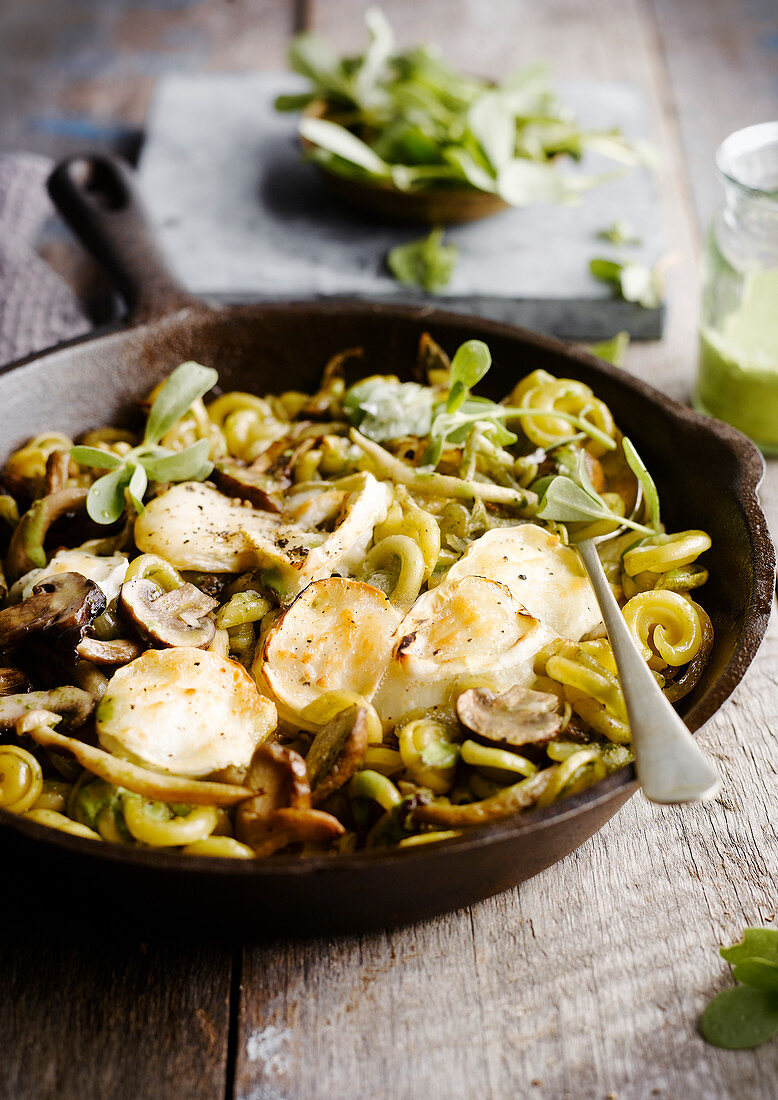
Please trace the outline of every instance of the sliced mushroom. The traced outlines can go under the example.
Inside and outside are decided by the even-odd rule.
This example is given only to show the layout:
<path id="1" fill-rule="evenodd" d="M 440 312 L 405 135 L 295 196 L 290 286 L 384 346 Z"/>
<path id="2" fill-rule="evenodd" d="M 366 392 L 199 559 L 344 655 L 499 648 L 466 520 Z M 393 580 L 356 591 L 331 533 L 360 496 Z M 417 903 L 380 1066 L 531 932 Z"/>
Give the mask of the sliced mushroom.
<path id="1" fill-rule="evenodd" d="M 319 805 L 331 794 L 345 785 L 358 770 L 365 756 L 369 737 L 367 708 L 354 705 L 341 711 L 317 733 L 306 756 L 306 764 L 311 790 L 312 804 Z"/>
<path id="2" fill-rule="evenodd" d="M 216 629 L 213 620 L 206 617 L 217 607 L 217 601 L 189 582 L 167 592 L 149 579 L 137 577 L 122 585 L 120 600 L 120 609 L 136 628 L 139 634 L 154 647 L 169 648 L 180 646 L 206 648 L 213 639 Z"/>
<path id="3" fill-rule="evenodd" d="M 76 652 L 79 657 L 98 665 L 124 665 L 138 657 L 143 651 L 143 647 L 131 639 L 124 639 L 102 640 L 90 637 L 84 637 L 76 647 Z"/>
<path id="4" fill-rule="evenodd" d="M 70 455 L 68 450 L 53 450 L 49 455 L 46 464 L 46 495 L 66 489 L 70 470 Z"/>
<path id="5" fill-rule="evenodd" d="M 54 521 L 67 514 L 74 514 L 85 507 L 88 491 L 84 488 L 65 488 L 52 493 L 36 501 L 21 518 L 12 536 L 6 561 L 6 569 L 9 577 L 13 580 L 36 567 L 41 568 L 47 564 L 44 543 L 47 533 Z"/>
<path id="6" fill-rule="evenodd" d="M 326 844 L 344 833 L 345 829 L 334 816 L 311 807 L 311 795 L 305 761 L 298 753 L 277 743 L 264 743 L 255 750 L 245 783 L 257 791 L 255 797 L 241 803 L 236 812 L 236 836 L 253 849 L 258 857 L 267 856 L 293 843 Z"/>
<path id="7" fill-rule="evenodd" d="M 0 696 L 5 696 L 29 691 L 31 686 L 26 674 L 19 669 L 12 667 L 4 667 L 0 669 Z"/>
<path id="8" fill-rule="evenodd" d="M 486 740 L 510 747 L 521 747 L 529 744 L 544 745 L 558 732 L 562 724 L 562 717 L 556 712 L 560 702 L 555 696 L 516 685 L 506 691 L 498 694 L 487 688 L 469 689 L 458 696 L 456 706 L 457 714 L 462 724 Z"/>
<path id="9" fill-rule="evenodd" d="M 449 828 L 474 826 L 502 819 L 535 804 L 544 792 L 556 770 L 553 766 L 536 773 L 528 778 L 505 788 L 488 798 L 474 803 L 458 805 L 434 802 L 419 806 L 411 812 L 414 822 Z"/>
<path id="10" fill-rule="evenodd" d="M 336 817 L 324 811 L 313 809 L 282 808 L 274 811 L 268 823 L 268 835 L 265 839 L 253 845 L 255 856 L 261 859 L 293 843 L 302 843 L 320 846 L 327 844 L 345 834 L 345 828 Z"/>
<path id="11" fill-rule="evenodd" d="M 31 635 L 41 632 L 54 632 L 69 644 L 76 645 L 81 639 L 86 629 L 106 608 L 105 595 L 96 583 L 76 573 L 69 572 L 50 576 L 34 586 L 31 595 L 20 603 L 0 611 L 0 651 L 12 648 Z"/>
<path id="12" fill-rule="evenodd" d="M 221 461 L 217 464 L 210 478 L 222 492 L 229 496 L 247 500 L 257 508 L 280 514 L 283 506 L 283 490 L 291 483 L 289 478 L 277 479 L 267 473 L 264 462 L 256 462 L 246 467 L 234 462 Z"/>
<path id="13" fill-rule="evenodd" d="M 0 700 L 0 730 L 14 728 L 17 722 L 31 712 L 44 710 L 61 716 L 67 728 L 76 728 L 82 725 L 92 713 L 95 701 L 90 694 L 76 687 L 65 686 L 46 691 L 35 691 L 3 696 Z"/>

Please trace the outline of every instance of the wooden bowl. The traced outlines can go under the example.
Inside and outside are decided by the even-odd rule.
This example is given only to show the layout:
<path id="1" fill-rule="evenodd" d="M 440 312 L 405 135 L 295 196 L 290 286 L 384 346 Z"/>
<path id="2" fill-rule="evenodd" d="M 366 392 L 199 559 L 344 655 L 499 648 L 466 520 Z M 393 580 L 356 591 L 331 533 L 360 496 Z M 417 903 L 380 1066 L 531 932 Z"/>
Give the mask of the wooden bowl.
<path id="1" fill-rule="evenodd" d="M 430 225 L 460 224 L 479 220 L 510 208 L 499 195 L 477 189 L 468 185 L 432 186 L 413 191 L 403 191 L 390 182 L 353 179 L 342 175 L 317 162 L 316 166 L 327 186 L 349 204 L 390 221 Z M 327 118 L 325 100 L 317 100 L 308 105 L 304 113 L 308 117 Z M 301 135 L 300 144 L 307 154 L 317 147 Z"/>

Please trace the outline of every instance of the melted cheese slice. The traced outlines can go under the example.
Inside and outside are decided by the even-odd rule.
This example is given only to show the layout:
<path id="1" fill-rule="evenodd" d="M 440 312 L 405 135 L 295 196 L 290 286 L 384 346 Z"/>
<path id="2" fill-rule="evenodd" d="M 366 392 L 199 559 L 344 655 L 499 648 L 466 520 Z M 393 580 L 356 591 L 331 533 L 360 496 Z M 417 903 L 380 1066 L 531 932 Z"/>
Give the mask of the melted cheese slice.
<path id="1" fill-rule="evenodd" d="M 354 569 L 363 557 L 375 526 L 385 518 L 391 499 L 390 489 L 367 472 L 351 477 L 344 496 L 340 521 L 332 532 L 310 531 L 277 515 L 246 506 L 201 483 L 190 482 L 176 485 L 150 502 L 135 524 L 135 541 L 141 551 L 158 554 L 180 569 L 222 573 L 235 573 L 257 568 L 278 570 L 283 590 L 292 597 L 312 581 Z"/>
<path id="2" fill-rule="evenodd" d="M 125 555 L 99 556 L 77 549 L 60 551 L 54 555 L 45 567 L 32 570 L 18 581 L 22 600 L 32 594 L 33 587 L 45 578 L 66 572 L 74 572 L 94 581 L 102 590 L 108 603 L 117 598 L 128 567 L 128 560 Z"/>
<path id="3" fill-rule="evenodd" d="M 111 679 L 96 714 L 98 737 L 103 748 L 115 755 L 159 771 L 199 778 L 232 765 L 240 767 L 249 764 L 256 745 L 267 737 L 276 724 L 276 711 L 271 701 L 259 694 L 253 680 L 239 663 L 191 646 L 149 651 L 118 670 Z"/>
<path id="4" fill-rule="evenodd" d="M 527 523 L 515 527 L 492 529 L 472 543 L 461 559 L 449 569 L 444 584 L 470 576 L 488 577 L 505 585 L 530 614 L 561 637 L 577 641 L 602 622 L 595 596 L 576 551 L 564 545 L 558 537 L 535 524 Z"/>
<path id="5" fill-rule="evenodd" d="M 387 728 L 416 711 L 447 705 L 455 694 L 474 684 L 487 684 L 497 689 L 531 680 L 533 658 L 549 636 L 504 585 L 478 576 L 468 576 L 448 581 L 419 597 L 400 625 L 386 676 L 372 701 Z"/>
<path id="6" fill-rule="evenodd" d="M 402 615 L 379 589 L 359 581 L 339 578 L 318 580 L 308 586 L 268 632 L 263 649 L 256 658 L 252 671 L 260 688 L 276 702 L 280 716 L 308 730 L 318 728 L 300 719 L 302 710 L 326 691 L 349 690 L 371 699 L 387 668 Z"/>

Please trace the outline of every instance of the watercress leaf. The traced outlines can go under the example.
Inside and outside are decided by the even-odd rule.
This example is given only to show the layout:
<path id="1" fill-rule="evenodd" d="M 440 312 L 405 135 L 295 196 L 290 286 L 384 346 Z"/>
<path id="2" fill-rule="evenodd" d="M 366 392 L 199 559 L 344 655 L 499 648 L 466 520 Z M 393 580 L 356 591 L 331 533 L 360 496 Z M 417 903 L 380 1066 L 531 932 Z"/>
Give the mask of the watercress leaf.
<path id="1" fill-rule="evenodd" d="M 733 966 L 733 975 L 736 980 L 746 985 L 771 991 L 778 996 L 778 962 L 754 956 Z"/>
<path id="2" fill-rule="evenodd" d="M 742 962 L 753 957 L 766 959 L 778 963 L 778 928 L 747 927 L 744 931 L 741 941 L 728 947 L 721 947 L 720 952 L 721 956 L 732 965 Z"/>
<path id="3" fill-rule="evenodd" d="M 376 154 L 372 148 L 344 127 L 323 118 L 303 118 L 299 125 L 299 134 L 314 145 L 362 169 L 371 175 L 382 178 L 391 176 L 391 167 Z"/>
<path id="4" fill-rule="evenodd" d="M 510 109 L 505 96 L 497 89 L 484 91 L 470 106 L 467 118 L 470 129 L 489 161 L 496 173 L 513 158 L 516 139 L 516 117 L 514 112 Z"/>
<path id="5" fill-rule="evenodd" d="M 282 94 L 276 97 L 274 101 L 274 109 L 279 112 L 290 112 L 303 110 L 306 107 L 316 98 L 316 92 L 306 92 L 308 93 L 286 94 Z"/>
<path id="6" fill-rule="evenodd" d="M 586 346 L 587 350 L 593 355 L 610 363 L 615 366 L 623 367 L 630 342 L 629 332 L 623 331 L 618 333 L 608 340 Z"/>
<path id="7" fill-rule="evenodd" d="M 473 188 L 494 194 L 497 189 L 496 180 L 485 168 L 478 164 L 472 154 L 467 150 L 458 146 L 450 145 L 444 149 L 443 154 L 447 162 L 456 168 L 462 179 L 466 180 Z"/>
<path id="8" fill-rule="evenodd" d="M 124 491 L 131 477 L 131 471 L 126 465 L 122 465 L 94 482 L 90 488 L 87 498 L 87 512 L 92 520 L 100 524 L 110 524 L 119 519 L 125 509 L 125 498 Z"/>
<path id="9" fill-rule="evenodd" d="M 613 177 L 615 173 L 606 173 L 597 175 L 565 174 L 560 172 L 554 161 L 539 162 L 522 157 L 518 157 L 501 167 L 497 181 L 497 191 L 504 201 L 514 206 L 522 206 L 537 203 L 576 203 L 584 192 Z"/>
<path id="10" fill-rule="evenodd" d="M 597 235 L 599 239 L 607 241 L 615 245 L 638 245 L 642 243 L 630 222 L 624 218 L 618 218 L 611 225 L 599 231 Z"/>
<path id="11" fill-rule="evenodd" d="M 343 407 L 347 418 L 364 435 L 378 443 L 407 435 L 424 437 L 430 432 L 434 397 L 431 388 L 410 382 L 402 383 L 392 378 L 373 376 L 356 383 L 344 394 Z"/>
<path id="12" fill-rule="evenodd" d="M 644 498 L 649 519 L 649 525 L 655 530 L 659 531 L 660 521 L 660 508 L 659 495 L 654 481 L 631 441 L 625 436 L 622 443 L 625 458 L 629 467 L 636 477 L 642 488 Z"/>
<path id="13" fill-rule="evenodd" d="M 624 263 L 604 258 L 593 258 L 589 263 L 590 272 L 595 278 L 613 285 L 624 301 L 635 302 L 645 308 L 657 308 L 661 305 L 662 295 L 661 280 L 657 269 L 633 262 Z"/>
<path id="14" fill-rule="evenodd" d="M 97 469 L 114 469 L 122 464 L 122 459 L 116 455 L 97 448 L 82 445 L 78 445 L 71 448 L 70 453 L 72 458 L 79 464 Z"/>
<path id="15" fill-rule="evenodd" d="M 138 513 L 142 514 L 145 510 L 143 503 L 143 497 L 146 491 L 148 484 L 148 478 L 145 470 L 141 464 L 127 466 L 131 471 L 131 475 L 126 488 L 126 492 L 129 499 Z"/>
<path id="16" fill-rule="evenodd" d="M 394 35 L 390 24 L 380 9 L 370 7 L 364 15 L 370 38 L 368 47 L 364 55 L 355 80 L 355 97 L 366 105 L 374 100 L 378 90 L 376 86 L 379 80 L 385 73 L 386 67 L 394 48 Z"/>
<path id="17" fill-rule="evenodd" d="M 443 243 L 444 230 L 435 227 L 425 238 L 393 247 L 387 255 L 387 264 L 392 274 L 402 284 L 421 288 L 431 293 L 438 291 L 449 283 L 454 271 L 458 254 L 458 247 L 454 245 L 447 245 Z"/>
<path id="18" fill-rule="evenodd" d="M 292 40 L 288 53 L 288 61 L 291 69 L 310 79 L 314 83 L 317 96 L 329 92 L 349 99 L 351 91 L 349 84 L 344 78 L 336 55 L 322 38 L 309 33 L 301 33 Z"/>
<path id="19" fill-rule="evenodd" d="M 740 985 L 717 994 L 706 1008 L 699 1020 L 699 1029 L 703 1037 L 711 1044 L 728 1049 L 742 1049 L 755 1047 L 768 1040 L 778 1032 L 778 996 L 765 990 Z"/>
<path id="20" fill-rule="evenodd" d="M 492 360 L 489 348 L 483 341 L 472 339 L 459 346 L 451 362 L 450 377 L 452 388 L 459 381 L 465 389 L 470 390 L 485 376 L 491 365 Z"/>
<path id="21" fill-rule="evenodd" d="M 150 411 L 144 437 L 144 443 L 155 443 L 186 413 L 193 403 L 215 385 L 218 379 L 218 372 L 213 368 L 207 367 L 193 361 L 187 361 L 179 365 L 169 376 L 159 391 Z"/>
<path id="22" fill-rule="evenodd" d="M 209 456 L 210 445 L 208 439 L 202 439 L 179 452 L 169 451 L 158 454 L 145 454 L 140 457 L 149 479 L 157 482 L 195 480 L 203 480 L 213 471 L 213 463 Z"/>
<path id="23" fill-rule="evenodd" d="M 610 512 L 599 499 L 593 497 L 569 477 L 557 475 L 547 486 L 536 511 L 538 518 L 566 523 L 571 522 L 590 522 L 603 519 L 620 519 Z"/>

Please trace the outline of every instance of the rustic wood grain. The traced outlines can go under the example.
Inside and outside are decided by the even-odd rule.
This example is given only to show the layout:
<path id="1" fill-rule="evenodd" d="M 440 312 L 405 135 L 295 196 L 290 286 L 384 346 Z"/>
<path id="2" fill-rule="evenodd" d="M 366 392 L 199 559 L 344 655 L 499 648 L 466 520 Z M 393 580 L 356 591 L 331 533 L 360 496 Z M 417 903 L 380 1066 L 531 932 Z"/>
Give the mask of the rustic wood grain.
<path id="1" fill-rule="evenodd" d="M 0 929 L 0 972 L 3 981 L 0 1002 L 0 1033 L 3 1037 L 0 1061 L 0 1096 L 9 1100 L 59 1100 L 77 1098 L 136 1100 L 140 1097 L 197 1100 L 223 1097 L 228 1048 L 232 948 L 186 935 L 186 913 L 170 914 L 171 935 L 160 934 L 160 922 L 154 922 L 155 931 L 130 932 L 116 925 L 115 915 L 102 909 L 96 883 L 93 927 L 76 927 L 66 916 L 66 899 L 52 899 L 51 912 L 26 925 L 5 914 Z"/>
<path id="2" fill-rule="evenodd" d="M 1 1097 L 217 1097 L 225 1094 L 253 1100 L 339 1098 L 505 1097 L 588 1100 L 663 1098 L 773 1100 L 778 1080 L 778 1043 L 753 1052 L 717 1052 L 697 1036 L 694 1021 L 709 997 L 731 980 L 715 949 L 747 924 L 772 923 L 778 902 L 778 835 L 775 824 L 778 760 L 778 625 L 776 621 L 744 685 L 700 736 L 726 773 L 722 796 L 705 807 L 656 809 L 637 796 L 599 834 L 566 860 L 520 888 L 448 917 L 396 932 L 331 940 L 246 945 L 242 960 L 239 1024 L 229 1043 L 230 945 L 103 936 L 109 917 L 96 911 L 96 931 L 7 926 L 0 940 Z M 679 261 L 668 272 L 670 328 L 663 343 L 632 348 L 628 368 L 679 397 L 687 392 L 694 370 L 699 218 L 716 193 L 709 166 L 715 144 L 733 126 L 778 113 L 770 53 L 774 0 L 587 0 L 425 0 L 383 0 L 404 44 L 425 37 L 439 42 L 457 64 L 496 74 L 538 56 L 550 57 L 561 76 L 632 78 L 648 90 L 653 105 L 666 233 Z M 50 120 L 73 116 L 107 127 L 91 141 L 106 144 L 113 124 L 140 126 L 155 74 L 173 69 L 279 67 L 291 26 L 299 24 L 306 5 L 269 0 L 48 1 L 6 0 L 0 7 L 0 149 L 23 145 L 54 155 L 74 148 L 74 133 L 58 133 Z M 360 48 L 364 38 L 361 1 L 316 0 L 310 21 L 340 48 Z M 778 531 L 778 469 L 772 463 L 763 492 L 771 523 Z"/>
<path id="3" fill-rule="evenodd" d="M 405 930 L 348 939 L 246 946 L 235 1089 L 238 1098 L 350 1097 L 372 1093 L 384 1097 L 537 1097 L 552 1100 L 691 1098 L 773 1100 L 778 1082 L 778 1047 L 775 1043 L 749 1053 L 711 1049 L 696 1033 L 696 1018 L 711 995 L 731 981 L 716 946 L 737 938 L 743 925 L 773 923 L 778 903 L 778 835 L 774 824 L 778 751 L 778 685 L 773 671 L 778 651 L 776 622 L 746 682 L 700 736 L 726 775 L 721 796 L 709 806 L 654 808 L 638 795 L 598 835 L 560 864 L 520 887 L 458 914 Z M 565 76 L 628 77 L 641 83 L 651 94 L 668 240 L 678 255 L 667 276 L 671 326 L 664 342 L 631 348 L 629 369 L 681 398 L 687 394 L 694 372 L 699 224 L 685 167 L 677 93 L 664 59 L 669 35 L 677 67 L 701 72 L 698 53 L 709 50 L 703 4 L 660 5 L 659 19 L 649 3 L 517 4 L 399 0 L 384 7 L 405 41 L 434 38 L 457 63 L 495 73 L 545 53 Z M 318 0 L 312 21 L 341 48 L 358 48 L 362 40 L 361 10 L 367 5 L 349 0 Z M 707 121 L 716 116 L 718 91 L 727 92 L 708 72 L 704 89 L 679 109 L 687 130 L 701 111 Z M 770 467 L 763 494 L 773 528 L 778 530 L 778 470 Z M 708 137 L 707 164 L 717 138 Z"/>

